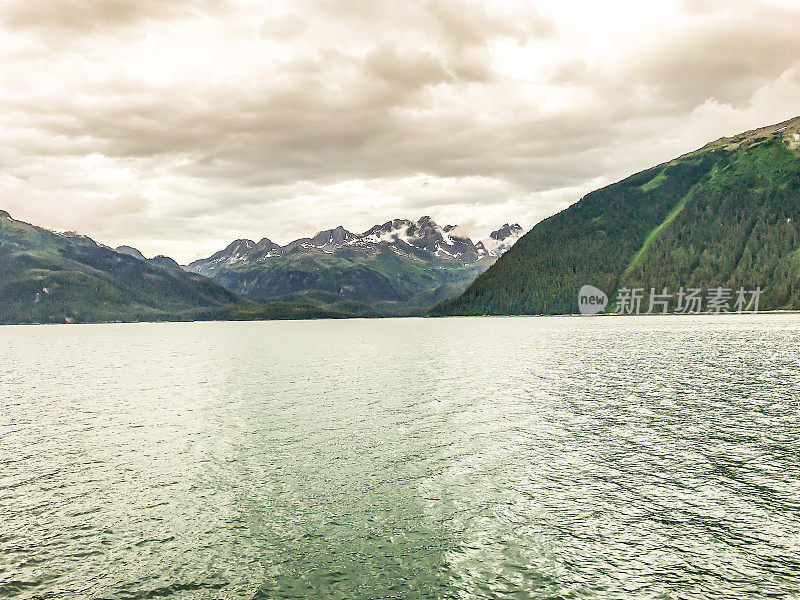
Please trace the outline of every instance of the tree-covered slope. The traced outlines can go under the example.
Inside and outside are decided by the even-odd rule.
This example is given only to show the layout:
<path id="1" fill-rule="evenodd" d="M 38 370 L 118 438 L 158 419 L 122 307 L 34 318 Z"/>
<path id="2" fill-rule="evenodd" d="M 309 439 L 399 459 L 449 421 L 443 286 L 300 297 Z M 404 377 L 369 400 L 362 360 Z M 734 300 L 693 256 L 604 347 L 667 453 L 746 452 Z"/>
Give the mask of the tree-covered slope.
<path id="1" fill-rule="evenodd" d="M 164 257 L 150 260 L 143 260 L 99 245 L 87 237 L 68 234 L 59 234 L 13 219 L 6 212 L 0 211 L 0 323 L 80 322 L 187 319 L 223 309 L 240 302 L 237 296 L 204 277 L 184 271 Z"/>
<path id="2" fill-rule="evenodd" d="M 458 297 L 438 304 L 431 313 L 435 315 L 527 314 L 560 314 L 577 312 L 577 292 L 584 284 L 595 285 L 611 296 L 622 287 L 677 289 L 682 286 L 704 288 L 764 288 L 761 309 L 800 308 L 800 117 L 787 122 L 716 141 L 701 149 L 587 195 L 582 200 L 534 227 Z"/>

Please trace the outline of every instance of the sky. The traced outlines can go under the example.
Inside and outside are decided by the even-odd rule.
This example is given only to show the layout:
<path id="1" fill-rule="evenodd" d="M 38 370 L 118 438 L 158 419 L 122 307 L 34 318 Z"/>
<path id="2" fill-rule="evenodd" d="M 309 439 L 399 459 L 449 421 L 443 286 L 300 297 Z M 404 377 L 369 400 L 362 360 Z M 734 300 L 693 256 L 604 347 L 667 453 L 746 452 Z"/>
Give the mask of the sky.
<path id="1" fill-rule="evenodd" d="M 722 137 L 800 115 L 800 3 L 795 0 L 565 0 L 553 1 L 371 0 L 265 1 L 231 0 L 0 0 L 0 207 L 19 219 L 54 229 L 79 231 L 109 245 L 130 244 L 148 255 L 167 254 L 184 263 L 208 255 L 237 238 L 269 238 L 281 244 L 340 224 L 355 233 L 391 219 L 430 215 L 441 224 L 458 224 L 476 240 L 509 221 L 528 227 L 574 203 L 586 193 Z"/>

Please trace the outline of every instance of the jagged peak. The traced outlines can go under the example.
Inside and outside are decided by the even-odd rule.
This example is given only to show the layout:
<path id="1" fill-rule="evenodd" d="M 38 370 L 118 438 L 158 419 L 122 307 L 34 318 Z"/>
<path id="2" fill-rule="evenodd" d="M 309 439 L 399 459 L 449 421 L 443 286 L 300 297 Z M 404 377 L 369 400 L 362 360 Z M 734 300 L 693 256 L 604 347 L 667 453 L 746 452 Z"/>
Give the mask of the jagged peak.
<path id="1" fill-rule="evenodd" d="M 338 226 L 333 228 L 318 231 L 316 235 L 336 232 L 345 233 L 351 233 L 341 225 Z"/>
<path id="2" fill-rule="evenodd" d="M 355 237 L 352 233 L 340 225 L 335 228 L 318 232 L 311 240 L 315 244 L 323 246 L 332 245 L 339 245 Z"/>
<path id="3" fill-rule="evenodd" d="M 250 239 L 237 239 L 230 243 L 221 253 L 227 254 L 240 253 L 245 252 L 255 247 L 256 242 Z"/>
<path id="4" fill-rule="evenodd" d="M 222 250 L 219 251 L 212 255 L 208 260 L 215 260 L 228 259 L 233 257 L 240 258 L 249 251 L 254 248 L 256 244 L 253 240 L 247 239 L 237 239 L 232 242 Z"/>
<path id="5" fill-rule="evenodd" d="M 522 227 L 518 223 L 510 224 L 506 223 L 497 230 L 490 233 L 490 238 L 497 240 L 503 240 L 513 235 L 517 235 L 523 231 Z"/>
<path id="6" fill-rule="evenodd" d="M 394 229 L 398 229 L 404 227 L 408 227 L 415 224 L 415 222 L 408 219 L 394 219 L 381 225 L 376 225 L 369 229 L 368 232 L 378 230 L 386 231 Z"/>

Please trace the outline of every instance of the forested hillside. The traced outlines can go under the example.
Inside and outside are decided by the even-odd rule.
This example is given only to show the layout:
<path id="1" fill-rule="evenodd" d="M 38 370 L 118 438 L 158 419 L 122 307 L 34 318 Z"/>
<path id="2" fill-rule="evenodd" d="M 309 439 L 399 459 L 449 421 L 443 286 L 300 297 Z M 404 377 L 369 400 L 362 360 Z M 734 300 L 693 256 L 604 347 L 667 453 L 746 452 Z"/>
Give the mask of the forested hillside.
<path id="1" fill-rule="evenodd" d="M 87 237 L 73 234 L 60 234 L 13 219 L 8 213 L 0 210 L 0 322 L 11 323 L 84 322 L 114 320 L 126 321 L 139 320 L 186 319 L 240 303 L 239 297 L 204 277 L 184 271 L 164 256 L 146 261 L 100 245 Z"/>
<path id="2" fill-rule="evenodd" d="M 800 117 L 786 122 L 716 141 L 699 150 L 592 193 L 560 213 L 538 224 L 458 297 L 436 305 L 432 315 L 531 314 L 577 313 L 577 292 L 584 284 L 594 285 L 612 296 L 621 287 L 677 289 L 682 286 L 704 288 L 763 288 L 761 309 L 800 308 Z"/>

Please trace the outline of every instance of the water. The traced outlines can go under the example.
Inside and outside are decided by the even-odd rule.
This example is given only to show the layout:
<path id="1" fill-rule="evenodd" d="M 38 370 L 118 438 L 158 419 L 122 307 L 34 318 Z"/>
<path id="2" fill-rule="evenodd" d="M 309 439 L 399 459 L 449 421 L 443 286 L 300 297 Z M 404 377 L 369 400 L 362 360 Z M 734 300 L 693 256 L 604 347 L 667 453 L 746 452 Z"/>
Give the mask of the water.
<path id="1" fill-rule="evenodd" d="M 745 317 L 519 318 L 0 327 L 0 598 L 441 598 L 798 599 L 800 588 L 800 315 L 762 315 Z"/>

